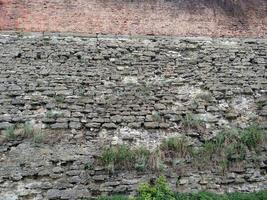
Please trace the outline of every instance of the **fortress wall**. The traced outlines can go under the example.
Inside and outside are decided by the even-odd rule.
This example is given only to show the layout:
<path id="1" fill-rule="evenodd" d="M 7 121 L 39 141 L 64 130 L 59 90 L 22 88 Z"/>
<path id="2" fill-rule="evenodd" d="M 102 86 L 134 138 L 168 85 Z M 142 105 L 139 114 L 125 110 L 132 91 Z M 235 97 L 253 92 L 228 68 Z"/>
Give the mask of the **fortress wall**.
<path id="1" fill-rule="evenodd" d="M 266 75 L 267 43 L 266 39 L 225 39 L 162 37 L 84 36 L 78 36 L 63 34 L 31 34 L 1 33 L 0 38 L 0 128 L 3 132 L 0 136 L 0 196 L 16 199 L 73 199 L 120 192 L 133 195 L 138 184 L 154 176 L 152 172 L 121 171 L 111 174 L 104 168 L 95 163 L 89 171 L 84 167 L 87 162 L 94 162 L 104 145 L 125 143 L 135 146 L 144 146 L 152 150 L 157 146 L 163 138 L 184 135 L 196 146 L 213 137 L 225 128 L 244 128 L 255 121 L 265 128 L 267 111 L 266 99 L 267 83 Z M 253 165 L 250 157 L 240 170 L 237 165 L 225 174 L 221 174 L 215 167 L 199 170 L 188 168 L 183 172 L 170 169 L 164 172 L 174 189 L 180 191 L 212 190 L 217 192 L 252 191 L 266 188 L 267 183 L 266 164 L 266 146 L 260 155 L 260 165 Z M 19 128 L 30 121 L 34 127 L 48 135 L 44 143 L 36 146 L 27 138 L 8 142 L 4 140 L 4 130 L 13 125 Z M 191 120 L 198 119 L 205 124 L 199 129 L 183 129 L 183 123 L 189 115 Z"/>

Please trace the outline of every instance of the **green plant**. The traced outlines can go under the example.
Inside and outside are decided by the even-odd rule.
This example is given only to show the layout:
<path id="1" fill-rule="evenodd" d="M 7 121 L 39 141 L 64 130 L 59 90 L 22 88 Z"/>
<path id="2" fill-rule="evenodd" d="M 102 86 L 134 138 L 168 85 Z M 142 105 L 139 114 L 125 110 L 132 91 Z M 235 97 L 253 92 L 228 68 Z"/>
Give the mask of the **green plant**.
<path id="1" fill-rule="evenodd" d="M 105 165 L 109 165 L 115 162 L 116 157 L 114 148 L 107 148 L 106 150 L 105 148 L 101 155 L 101 159 L 102 161 Z"/>
<path id="2" fill-rule="evenodd" d="M 174 137 L 163 140 L 163 141 L 161 145 L 161 149 L 166 152 L 170 151 L 174 152 L 177 156 L 184 158 L 192 153 L 192 148 L 189 146 L 187 141 L 185 137 L 180 138 L 178 137 Z"/>
<path id="3" fill-rule="evenodd" d="M 148 168 L 150 167 L 149 164 L 149 160 L 151 159 L 151 155 L 150 151 L 143 147 L 132 149 L 125 145 L 120 145 L 109 148 L 105 148 L 102 152 L 100 158 L 103 164 L 108 167 L 114 169 L 114 168 L 119 169 L 135 169 L 138 171 L 144 171 Z"/>
<path id="4" fill-rule="evenodd" d="M 140 200 L 167 200 L 165 199 L 171 200 L 175 200 L 174 194 L 169 187 L 165 178 L 166 177 L 160 176 L 157 180 L 154 186 L 146 183 L 141 184 L 138 189 L 138 193 L 139 195 L 137 199 Z"/>
<path id="5" fill-rule="evenodd" d="M 43 142 L 44 138 L 44 135 L 41 131 L 36 133 L 33 135 L 32 141 L 36 144 L 44 143 Z"/>
<path id="6" fill-rule="evenodd" d="M 94 163 L 88 162 L 87 161 L 84 165 L 84 170 L 93 170 L 94 169 L 93 164 Z"/>
<path id="7" fill-rule="evenodd" d="M 249 149 L 256 149 L 258 145 L 262 143 L 266 138 L 266 131 L 258 126 L 259 125 L 252 125 L 250 126 L 244 130 L 241 131 L 240 136 L 241 142 L 246 145 Z"/>
<path id="8" fill-rule="evenodd" d="M 115 151 L 116 159 L 115 161 L 121 164 L 122 164 L 122 166 L 129 168 L 132 166 L 132 162 L 135 160 L 135 156 L 133 151 L 128 147 L 125 145 L 121 145 L 118 149 L 117 147 L 117 151 Z"/>
<path id="9" fill-rule="evenodd" d="M 240 193 L 236 192 L 236 193 L 227 194 L 228 199 L 226 200 L 230 199 L 228 200 L 266 200 L 267 198 L 267 190 L 264 190 L 259 192 L 245 193 Z"/>
<path id="10" fill-rule="evenodd" d="M 15 128 L 14 126 L 11 126 L 9 127 L 4 130 L 4 134 L 7 139 L 10 140 L 15 140 L 17 136 L 16 137 Z"/>
<path id="11" fill-rule="evenodd" d="M 198 130 L 204 127 L 205 124 L 204 121 L 193 115 L 191 113 L 187 113 L 184 117 L 181 117 L 181 122 L 182 126 L 186 129 L 196 129 Z"/>
<path id="12" fill-rule="evenodd" d="M 213 159 L 211 158 L 215 155 L 221 154 L 220 153 L 223 148 L 224 148 L 225 142 L 226 141 L 225 138 L 226 137 L 224 133 L 220 133 L 213 139 L 204 143 L 202 147 L 203 147 L 200 153 L 203 155 L 208 156 L 211 161 Z"/>
<path id="13" fill-rule="evenodd" d="M 48 110 L 46 113 L 46 117 L 49 118 L 53 118 L 55 116 L 53 111 L 52 110 Z"/>
<path id="14" fill-rule="evenodd" d="M 65 98 L 64 97 L 63 95 L 57 95 L 54 97 L 57 102 L 62 103 L 63 103 Z"/>
<path id="15" fill-rule="evenodd" d="M 151 154 L 149 150 L 148 150 L 143 147 L 142 147 L 140 148 L 139 148 L 135 150 L 134 149 L 135 161 L 135 169 L 138 171 L 145 171 L 148 166 L 146 165 L 148 165 L 148 161 L 150 157 Z"/>
<path id="16" fill-rule="evenodd" d="M 98 200 L 129 200 L 131 199 L 125 196 L 115 195 L 117 196 L 107 197 L 100 197 L 96 199 Z"/>
<path id="17" fill-rule="evenodd" d="M 215 193 L 204 191 L 203 191 L 196 193 L 174 193 L 170 191 L 170 195 L 168 191 L 156 188 L 147 184 L 143 184 L 139 187 L 142 189 L 142 195 L 139 193 L 136 198 L 131 198 L 124 196 L 99 197 L 98 200 L 135 200 L 133 199 L 140 200 L 266 200 L 267 198 L 267 190 L 259 191 L 260 192 L 243 193 L 237 192 L 228 194 L 220 195 Z M 157 195 L 158 193 L 161 194 L 166 194 L 164 195 Z"/>
<path id="18" fill-rule="evenodd" d="M 264 101 L 260 101 L 256 103 L 257 109 L 260 110 L 266 105 L 266 102 Z"/>
<path id="19" fill-rule="evenodd" d="M 104 149 L 100 157 L 104 165 L 109 166 L 113 166 L 120 169 L 124 168 L 128 169 L 132 169 L 136 167 L 137 169 L 141 169 L 141 166 L 146 167 L 150 153 L 149 151 L 144 148 L 132 149 L 125 145 L 120 145 L 113 147 Z"/>
<path id="20" fill-rule="evenodd" d="M 225 155 L 228 161 L 241 161 L 245 159 L 246 154 L 246 150 L 244 144 L 236 142 L 236 143 L 229 144 L 227 147 L 225 147 L 224 153 L 225 151 Z"/>
<path id="21" fill-rule="evenodd" d="M 211 141 L 207 141 L 209 142 L 205 142 L 203 145 L 203 153 L 208 156 L 211 158 L 209 159 L 212 159 L 212 155 L 213 155 L 218 151 L 218 147 L 215 142 Z"/>
<path id="22" fill-rule="evenodd" d="M 32 123 L 30 122 L 25 122 L 23 129 L 24 135 L 24 137 L 28 137 L 26 138 L 32 137 L 34 133 L 34 129 Z"/>
<path id="23" fill-rule="evenodd" d="M 222 175 L 223 173 L 224 175 L 229 166 L 229 161 L 227 159 L 223 159 L 219 161 L 219 165 L 221 168 Z"/>
<path id="24" fill-rule="evenodd" d="M 155 121 L 161 121 L 161 117 L 159 112 L 153 111 L 152 114 L 152 119 Z"/>

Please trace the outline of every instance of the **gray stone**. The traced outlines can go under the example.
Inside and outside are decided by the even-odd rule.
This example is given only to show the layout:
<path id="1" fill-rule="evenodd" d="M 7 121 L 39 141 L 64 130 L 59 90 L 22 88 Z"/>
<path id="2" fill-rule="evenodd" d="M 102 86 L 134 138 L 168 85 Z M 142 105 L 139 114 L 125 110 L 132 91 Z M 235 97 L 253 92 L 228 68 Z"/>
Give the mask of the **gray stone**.
<path id="1" fill-rule="evenodd" d="M 60 199 L 60 198 L 64 192 L 64 191 L 56 189 L 51 189 L 47 191 L 47 195 L 46 195 L 48 199 Z"/>
<path id="2" fill-rule="evenodd" d="M 3 129 L 5 129 L 12 126 L 12 124 L 8 122 L 1 122 L 0 125 L 0 130 Z"/>
<path id="3" fill-rule="evenodd" d="M 51 127 L 53 129 L 67 129 L 68 127 L 68 123 L 54 123 L 56 124 L 52 124 Z"/>
<path id="4" fill-rule="evenodd" d="M 155 122 L 146 122 L 145 124 L 144 122 L 144 127 L 150 129 L 158 128 L 159 127 L 159 123 Z"/>
<path id="5" fill-rule="evenodd" d="M 12 193 L 8 193 L 10 192 L 6 193 L 1 193 L 0 198 L 0 200 L 19 200 L 19 198 L 16 194 Z"/>
<path id="6" fill-rule="evenodd" d="M 82 125 L 81 124 L 80 122 L 70 122 L 69 125 L 70 128 L 75 129 L 80 129 Z"/>
<path id="7" fill-rule="evenodd" d="M 110 129 L 114 129 L 117 128 L 117 125 L 113 123 L 105 123 L 101 126 L 104 128 Z"/>

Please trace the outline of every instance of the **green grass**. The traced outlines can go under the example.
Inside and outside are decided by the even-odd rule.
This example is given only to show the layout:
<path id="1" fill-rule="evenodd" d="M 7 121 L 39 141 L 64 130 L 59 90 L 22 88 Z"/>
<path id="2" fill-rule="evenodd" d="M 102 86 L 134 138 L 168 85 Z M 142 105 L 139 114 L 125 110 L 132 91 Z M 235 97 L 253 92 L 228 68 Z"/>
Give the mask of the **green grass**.
<path id="1" fill-rule="evenodd" d="M 24 135 L 24 137 L 28 138 L 33 136 L 34 132 L 33 124 L 30 122 L 25 122 L 23 129 Z"/>
<path id="2" fill-rule="evenodd" d="M 161 198 L 162 197 L 151 198 L 149 195 L 147 198 L 138 196 L 134 198 L 129 198 L 125 196 L 121 196 L 101 197 L 97 199 L 100 200 L 266 200 L 267 198 L 267 190 L 264 190 L 259 192 L 245 193 L 237 193 L 239 192 L 229 194 L 221 195 L 209 192 L 189 193 L 174 193 L 173 196 L 169 197 L 165 197 Z"/>
<path id="3" fill-rule="evenodd" d="M 107 197 L 100 197 L 96 200 L 129 200 L 131 199 L 125 196 L 115 195 L 117 196 Z"/>
<path id="4" fill-rule="evenodd" d="M 33 136 L 32 140 L 34 144 L 39 144 L 43 143 L 44 139 L 44 135 L 41 131 L 36 133 L 33 135 Z"/>
<path id="5" fill-rule="evenodd" d="M 194 129 L 198 130 L 204 127 L 205 125 L 204 121 L 202 120 L 190 113 L 188 113 L 183 117 L 181 117 L 181 122 L 182 126 L 186 129 Z"/>
<path id="6" fill-rule="evenodd" d="M 113 167 L 116 169 L 132 169 L 136 168 L 141 171 L 143 171 L 146 169 L 150 153 L 147 149 L 143 148 L 131 149 L 128 146 L 124 145 L 119 145 L 113 147 L 104 149 L 100 157 L 101 160 L 104 165 L 108 167 Z"/>
<path id="7" fill-rule="evenodd" d="M 240 136 L 241 142 L 245 145 L 250 149 L 257 149 L 257 146 L 261 144 L 265 139 L 266 141 L 266 136 L 267 134 L 265 130 L 256 125 L 252 125 L 246 129 L 242 131 L 241 130 Z"/>
<path id="8" fill-rule="evenodd" d="M 221 160 L 228 160 L 229 162 L 245 160 L 247 150 L 255 150 L 259 149 L 262 144 L 266 141 L 266 131 L 258 126 L 256 125 L 252 125 L 245 129 L 236 129 L 226 130 L 219 134 L 214 138 L 208 141 L 204 142 L 201 151 L 198 152 L 198 156 L 200 155 L 209 157 L 211 161 L 215 157 L 221 157 Z"/>
<path id="9" fill-rule="evenodd" d="M 160 149 L 166 152 L 171 151 L 175 153 L 178 157 L 185 158 L 186 156 L 191 154 L 192 150 L 193 149 L 189 146 L 187 141 L 185 137 L 180 138 L 178 137 L 174 137 L 163 140 Z"/>
<path id="10" fill-rule="evenodd" d="M 9 127 L 5 130 L 3 132 L 5 136 L 5 137 L 8 141 L 12 140 L 21 139 L 31 139 L 33 143 L 38 144 L 43 143 L 44 138 L 44 134 L 43 134 L 40 129 L 38 132 L 35 131 L 32 123 L 30 122 L 25 122 L 23 126 L 19 127 L 20 126 L 13 126 Z"/>
<path id="11" fill-rule="evenodd" d="M 231 129 L 225 130 L 210 140 L 206 141 L 198 148 L 194 148 L 190 145 L 185 137 L 173 137 L 163 140 L 161 144 L 153 153 L 144 148 L 132 149 L 125 145 L 121 145 L 104 149 L 100 158 L 102 163 L 107 167 L 110 167 L 112 170 L 117 169 L 121 169 L 143 171 L 149 169 L 153 171 L 159 171 L 170 165 L 176 166 L 187 162 L 192 163 L 192 167 L 200 167 L 200 163 L 204 163 L 207 167 L 218 166 L 222 169 L 223 173 L 229 168 L 232 163 L 244 161 L 249 151 L 260 152 L 263 143 L 267 143 L 266 131 L 258 126 L 253 125 L 245 129 Z"/>

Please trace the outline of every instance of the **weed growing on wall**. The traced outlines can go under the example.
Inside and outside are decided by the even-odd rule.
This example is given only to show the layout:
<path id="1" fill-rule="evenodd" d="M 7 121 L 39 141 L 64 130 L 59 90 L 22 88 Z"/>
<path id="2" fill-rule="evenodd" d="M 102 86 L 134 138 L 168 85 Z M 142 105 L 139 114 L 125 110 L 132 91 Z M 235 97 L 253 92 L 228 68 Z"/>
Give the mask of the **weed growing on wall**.
<path id="1" fill-rule="evenodd" d="M 17 136 L 15 132 L 15 127 L 13 126 L 11 126 L 9 127 L 4 130 L 4 134 L 7 140 L 15 140 Z"/>
<path id="2" fill-rule="evenodd" d="M 33 124 L 30 122 L 25 122 L 24 126 L 23 127 L 24 136 L 25 138 L 29 138 L 33 136 L 34 132 Z"/>
<path id="3" fill-rule="evenodd" d="M 153 153 L 144 148 L 132 149 L 126 145 L 122 145 L 104 149 L 101 156 L 101 160 L 104 165 L 113 169 L 125 169 L 130 170 L 135 169 L 139 171 L 145 171 L 146 169 L 155 170 L 165 169 L 163 167 L 169 165 L 176 166 L 177 162 L 181 167 L 183 163 L 195 163 L 197 166 L 204 161 L 206 162 L 205 166 L 220 166 L 224 173 L 229 167 L 231 163 L 240 162 L 245 161 L 248 151 L 257 151 L 266 140 L 266 131 L 258 126 L 253 125 L 244 130 L 232 129 L 223 131 L 214 138 L 208 141 L 205 141 L 199 148 L 194 148 L 190 145 L 185 137 L 173 137 L 163 140 L 160 146 Z"/>
<path id="4" fill-rule="evenodd" d="M 205 125 L 205 123 L 200 119 L 196 117 L 190 113 L 187 113 L 185 116 L 180 118 L 182 126 L 187 130 L 196 129 L 196 130 L 203 129 L 203 128 Z"/>
<path id="5" fill-rule="evenodd" d="M 245 145 L 250 149 L 257 149 L 258 145 L 260 145 L 265 140 L 267 136 L 266 135 L 266 131 L 263 129 L 256 125 L 253 125 L 248 128 L 242 131 L 241 130 L 240 136 L 241 142 Z"/>
<path id="6" fill-rule="evenodd" d="M 104 149 L 100 157 L 101 160 L 104 165 L 113 170 L 114 168 L 117 169 L 134 169 L 145 170 L 147 165 L 150 154 L 150 152 L 146 149 L 145 148 L 131 149 L 127 146 L 125 145 L 120 145 L 113 147 Z"/>
<path id="7" fill-rule="evenodd" d="M 180 138 L 176 137 L 172 137 L 164 140 L 163 141 L 160 148 L 162 148 L 160 149 L 168 154 L 172 154 L 181 158 L 185 158 L 186 156 L 190 156 L 192 152 L 192 148 L 189 146 L 187 141 L 185 137 Z"/>
<path id="8" fill-rule="evenodd" d="M 93 170 L 94 169 L 93 164 L 92 162 L 86 162 L 84 165 L 84 170 Z"/>
<path id="9" fill-rule="evenodd" d="M 43 143 L 44 139 L 44 134 L 40 131 L 36 133 L 34 133 L 32 140 L 34 144 L 38 144 Z"/>
<path id="10" fill-rule="evenodd" d="M 34 144 L 38 144 L 43 143 L 44 138 L 44 134 L 39 129 L 38 131 L 34 129 L 33 124 L 30 122 L 25 122 L 22 127 L 13 126 L 9 127 L 5 130 L 4 131 L 5 138 L 8 140 L 17 140 L 18 138 L 21 139 L 27 139 L 31 138 L 31 139 Z"/>

